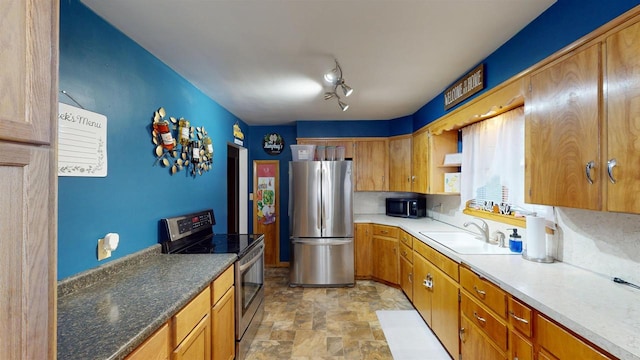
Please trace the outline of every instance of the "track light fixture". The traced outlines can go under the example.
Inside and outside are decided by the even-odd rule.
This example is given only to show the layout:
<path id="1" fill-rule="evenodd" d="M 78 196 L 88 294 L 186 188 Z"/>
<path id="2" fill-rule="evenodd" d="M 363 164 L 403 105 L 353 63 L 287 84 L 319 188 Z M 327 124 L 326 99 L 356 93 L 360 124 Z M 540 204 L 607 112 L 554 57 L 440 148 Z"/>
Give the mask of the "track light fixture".
<path id="1" fill-rule="evenodd" d="M 342 101 L 337 91 L 338 87 L 340 87 L 345 97 L 350 96 L 353 92 L 353 88 L 347 85 L 343 77 L 343 73 L 341 67 L 335 58 L 335 67 L 330 71 L 324 74 L 324 79 L 333 86 L 333 91 L 328 91 L 324 93 L 324 99 L 327 100 L 331 99 L 335 97 L 338 101 L 338 104 L 342 111 L 346 111 L 349 107 L 349 105 Z"/>

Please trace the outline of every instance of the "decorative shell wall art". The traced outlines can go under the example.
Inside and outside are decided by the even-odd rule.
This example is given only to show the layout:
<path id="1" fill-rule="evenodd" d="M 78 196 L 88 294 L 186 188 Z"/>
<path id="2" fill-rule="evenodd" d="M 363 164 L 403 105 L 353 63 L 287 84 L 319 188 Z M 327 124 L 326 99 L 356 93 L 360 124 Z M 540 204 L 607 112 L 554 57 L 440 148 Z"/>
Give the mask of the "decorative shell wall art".
<path id="1" fill-rule="evenodd" d="M 152 142 L 155 145 L 154 152 L 156 159 L 153 165 L 160 163 L 163 167 L 167 167 L 172 175 L 184 169 L 187 174 L 192 176 L 201 175 L 211 169 L 213 160 L 214 151 L 213 144 L 204 127 L 193 127 L 188 120 L 181 118 L 169 117 L 169 121 L 165 120 L 166 113 L 164 108 L 161 107 L 153 114 L 151 130 Z"/>

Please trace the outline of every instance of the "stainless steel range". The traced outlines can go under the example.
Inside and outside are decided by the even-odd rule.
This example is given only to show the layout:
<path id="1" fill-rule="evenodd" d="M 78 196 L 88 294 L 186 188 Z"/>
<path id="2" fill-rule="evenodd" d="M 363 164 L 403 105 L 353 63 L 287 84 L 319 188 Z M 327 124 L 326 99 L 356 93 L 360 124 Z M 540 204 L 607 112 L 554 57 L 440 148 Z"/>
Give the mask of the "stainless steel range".
<path id="1" fill-rule="evenodd" d="M 212 229 L 216 222 L 212 208 L 200 212 L 169 218 L 161 219 L 160 240 L 163 253 L 174 254 L 200 254 L 233 253 L 237 254 L 238 258 L 234 265 L 235 275 L 235 305 L 236 359 L 243 359 L 263 317 L 264 304 L 264 234 L 215 234 Z"/>

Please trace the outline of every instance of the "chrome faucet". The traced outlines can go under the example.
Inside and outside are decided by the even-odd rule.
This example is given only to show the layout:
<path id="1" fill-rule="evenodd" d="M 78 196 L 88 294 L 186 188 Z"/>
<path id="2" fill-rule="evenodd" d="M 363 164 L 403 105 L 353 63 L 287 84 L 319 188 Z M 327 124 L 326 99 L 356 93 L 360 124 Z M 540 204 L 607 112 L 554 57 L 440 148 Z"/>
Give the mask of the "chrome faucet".
<path id="1" fill-rule="evenodd" d="M 489 235 L 489 226 L 484 220 L 477 218 L 474 219 L 481 221 L 482 225 L 477 225 L 479 224 L 470 221 L 464 223 L 464 227 L 468 227 L 469 225 L 473 225 L 479 229 L 480 230 L 480 234 L 482 237 L 481 239 L 485 241 L 487 243 L 489 243 L 490 236 Z"/>

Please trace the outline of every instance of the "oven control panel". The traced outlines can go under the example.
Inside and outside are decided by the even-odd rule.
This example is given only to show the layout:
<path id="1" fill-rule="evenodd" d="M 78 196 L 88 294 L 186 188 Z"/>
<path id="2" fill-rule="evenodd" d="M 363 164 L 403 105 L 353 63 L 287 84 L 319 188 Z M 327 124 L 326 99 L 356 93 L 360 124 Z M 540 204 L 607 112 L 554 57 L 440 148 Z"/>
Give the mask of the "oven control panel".
<path id="1" fill-rule="evenodd" d="M 162 223 L 164 224 L 165 240 L 173 241 L 184 238 L 190 235 L 198 232 L 207 230 L 210 231 L 212 226 L 216 224 L 212 209 L 209 209 L 195 213 L 171 218 L 162 219 Z"/>
<path id="2" fill-rule="evenodd" d="M 210 215 L 207 211 L 207 213 L 195 214 L 188 218 L 179 219 L 177 222 L 178 228 L 178 233 L 183 234 L 186 232 L 196 231 L 197 230 L 204 227 L 209 227 L 213 226 Z"/>

